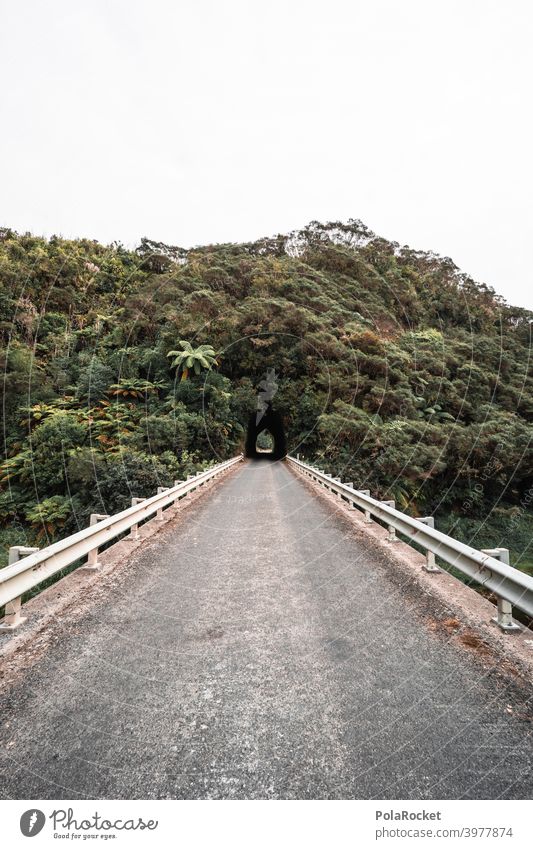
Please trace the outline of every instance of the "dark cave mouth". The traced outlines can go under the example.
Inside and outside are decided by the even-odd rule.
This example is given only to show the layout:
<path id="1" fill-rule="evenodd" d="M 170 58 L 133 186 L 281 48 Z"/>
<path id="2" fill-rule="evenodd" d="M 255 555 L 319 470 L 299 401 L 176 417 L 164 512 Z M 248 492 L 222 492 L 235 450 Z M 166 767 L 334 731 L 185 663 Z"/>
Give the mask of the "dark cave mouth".
<path id="1" fill-rule="evenodd" d="M 286 438 L 282 418 L 280 414 L 269 406 L 266 412 L 260 416 L 255 412 L 250 415 L 247 431 L 245 451 L 246 457 L 258 459 L 279 460 L 286 456 Z"/>

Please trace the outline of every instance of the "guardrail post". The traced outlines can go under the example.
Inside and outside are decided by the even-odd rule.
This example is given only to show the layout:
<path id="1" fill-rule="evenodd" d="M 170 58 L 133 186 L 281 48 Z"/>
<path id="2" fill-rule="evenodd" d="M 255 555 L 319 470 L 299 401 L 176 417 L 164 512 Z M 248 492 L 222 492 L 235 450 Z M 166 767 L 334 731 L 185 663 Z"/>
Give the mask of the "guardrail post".
<path id="1" fill-rule="evenodd" d="M 512 606 L 533 618 L 533 578 L 510 566 L 508 549 L 476 550 L 469 545 L 435 529 L 434 517 L 412 517 L 396 508 L 394 502 L 382 502 L 382 508 L 377 507 L 379 500 L 371 498 L 369 490 L 356 490 L 347 485 L 339 487 L 341 495 L 364 513 L 364 522 L 369 524 L 378 520 L 388 528 L 389 540 L 393 541 L 397 535 L 405 534 L 416 547 L 420 546 L 425 555 L 424 569 L 432 573 L 443 571 L 436 565 L 436 557 L 454 567 L 492 592 L 497 600 L 498 613 L 494 621 L 505 633 L 521 632 L 520 624 L 512 620 Z M 300 462 L 289 456 L 288 460 L 296 464 L 303 474 L 317 474 L 319 483 L 327 489 L 332 489 L 337 479 L 314 466 Z M 428 525 L 426 532 L 421 530 L 421 523 Z M 392 503 L 392 509 L 384 506 Z M 495 562 L 497 557 L 501 562 Z"/>
<path id="2" fill-rule="evenodd" d="M 138 529 L 138 523 L 136 523 L 131 526 L 130 533 L 125 539 L 132 541 L 139 540 L 141 538 Z M 135 506 L 140 503 L 147 499 L 143 497 L 132 497 L 131 502 L 131 506 Z"/>
<path id="3" fill-rule="evenodd" d="M 394 526 L 388 524 L 387 528 L 388 532 L 388 541 L 394 542 L 398 540 L 396 536 L 396 532 Z M 395 508 L 395 500 L 386 500 L 380 502 L 388 507 Z"/>
<path id="4" fill-rule="evenodd" d="M 22 602 L 26 592 L 36 588 L 68 566 L 78 564 L 82 558 L 86 558 L 79 568 L 94 568 L 98 566 L 98 548 L 119 537 L 123 540 L 140 540 L 139 523 L 154 516 L 161 506 L 178 498 L 187 487 L 178 485 L 172 495 L 166 493 L 163 499 L 160 494 L 149 498 L 131 498 L 132 506 L 104 520 L 102 529 L 95 522 L 102 518 L 104 514 L 92 514 L 90 520 L 91 527 L 43 548 L 20 546 L 11 546 L 9 553 L 9 565 L 4 569 L 0 569 L 0 604 L 6 611 L 0 624 L 0 631 L 11 631 L 25 620 L 22 614 Z M 214 471 L 223 471 L 242 459 L 241 455 L 217 466 L 216 470 L 206 470 L 194 485 L 198 486 L 214 475 Z M 146 502 L 142 509 L 134 509 L 140 502 Z"/>
<path id="5" fill-rule="evenodd" d="M 422 568 L 426 571 L 430 573 L 440 573 L 441 569 L 436 566 L 435 555 L 432 551 L 426 550 L 426 564 Z M 427 517 L 417 517 L 417 521 L 425 524 L 429 527 L 434 529 L 435 527 L 434 516 L 429 516 Z"/>
<path id="6" fill-rule="evenodd" d="M 507 600 L 497 595 L 497 616 L 490 620 L 506 633 L 520 633 L 522 630 L 521 626 L 514 622 L 512 616 L 512 604 Z M 482 553 L 487 554 L 498 559 L 505 564 L 510 565 L 509 549 L 503 548 L 496 548 L 494 549 L 481 549 Z"/>
<path id="7" fill-rule="evenodd" d="M 368 489 L 364 490 L 357 490 L 355 491 L 363 495 L 370 497 L 370 491 L 371 490 Z M 351 509 L 357 509 L 357 506 L 355 502 L 351 501 L 350 504 Z M 365 522 L 366 520 L 367 510 L 366 512 L 365 510 Z M 351 482 L 350 486 L 354 486 Z M 372 521 L 371 519 L 370 517 L 370 521 Z M 369 512 L 368 515 L 370 516 Z"/>
<path id="8" fill-rule="evenodd" d="M 156 521 L 160 521 L 160 522 L 164 521 L 163 512 L 163 508 L 159 508 L 157 511 L 156 517 Z M 169 487 L 161 487 L 161 486 L 157 488 L 157 494 L 159 494 L 165 491 L 169 491 Z"/>
<path id="9" fill-rule="evenodd" d="M 93 571 L 99 570 L 100 566 L 98 562 L 98 555 L 99 551 L 97 547 L 88 552 L 88 559 L 86 564 L 80 568 Z M 90 526 L 92 526 L 104 519 L 109 517 L 109 514 L 98 514 L 94 513 L 90 515 Z"/>
<path id="10" fill-rule="evenodd" d="M 345 495 L 344 493 L 340 493 L 340 496 L 341 500 L 345 500 L 349 503 L 349 496 Z M 353 488 L 353 482 L 344 482 L 344 485 L 349 487 Z"/>
<path id="11" fill-rule="evenodd" d="M 364 510 L 364 522 L 368 524 L 372 523 L 372 519 L 371 512 L 368 510 Z M 370 490 L 360 490 L 361 494 L 365 494 L 369 496 L 370 498 Z"/>
<path id="12" fill-rule="evenodd" d="M 5 615 L 3 620 L 0 624 L 0 631 L 12 631 L 24 623 L 27 619 L 21 615 L 22 601 L 22 596 L 18 597 L 6 603 L 5 608 Z M 15 563 L 20 559 L 39 550 L 37 547 L 15 546 L 9 547 L 8 565 Z"/>

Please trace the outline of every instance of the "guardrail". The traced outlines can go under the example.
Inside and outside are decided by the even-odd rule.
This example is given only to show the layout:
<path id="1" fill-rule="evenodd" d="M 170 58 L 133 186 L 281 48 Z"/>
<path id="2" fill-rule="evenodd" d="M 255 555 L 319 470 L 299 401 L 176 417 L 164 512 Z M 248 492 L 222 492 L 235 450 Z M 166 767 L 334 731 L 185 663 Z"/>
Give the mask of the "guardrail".
<path id="1" fill-rule="evenodd" d="M 130 536 L 123 539 L 139 540 L 138 523 L 156 514 L 158 520 L 163 519 L 162 510 L 243 459 L 243 455 L 238 456 L 188 478 L 186 482 L 175 481 L 173 488 L 159 488 L 157 495 L 147 498 L 132 498 L 132 506 L 107 518 L 98 513 L 91 516 L 90 526 L 64 539 L 42 549 L 30 549 L 20 546 L 10 548 L 9 565 L 0 570 L 0 607 L 6 605 L 5 617 L 0 626 L 0 630 L 11 631 L 26 621 L 21 614 L 22 595 L 66 567 L 87 555 L 89 560 L 79 568 L 98 569 L 98 548 L 131 528 Z"/>
<path id="2" fill-rule="evenodd" d="M 372 517 L 387 523 L 389 541 L 395 542 L 396 530 L 426 550 L 426 571 L 437 574 L 441 571 L 435 564 L 435 555 L 497 595 L 497 615 L 493 620 L 504 633 L 521 632 L 521 627 L 512 620 L 512 604 L 533 619 L 533 578 L 509 565 L 509 553 L 507 549 L 477 550 L 435 529 L 433 516 L 414 518 L 396 509 L 393 501 L 384 502 L 370 497 L 369 490 L 355 490 L 352 483 L 347 484 L 296 458 L 288 456 L 287 460 L 306 475 L 346 500 L 353 506 L 364 512 L 366 522 L 372 522 Z"/>

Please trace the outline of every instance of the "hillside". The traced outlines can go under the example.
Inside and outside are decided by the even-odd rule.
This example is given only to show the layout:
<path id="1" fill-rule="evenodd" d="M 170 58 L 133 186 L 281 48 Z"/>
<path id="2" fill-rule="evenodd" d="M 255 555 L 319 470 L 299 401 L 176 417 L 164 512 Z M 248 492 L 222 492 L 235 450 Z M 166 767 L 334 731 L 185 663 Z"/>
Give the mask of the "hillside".
<path id="1" fill-rule="evenodd" d="M 399 246 L 376 236 L 359 221 L 322 225 L 315 222 L 299 232 L 246 244 L 214 245 L 185 250 L 144 239 L 136 252 L 87 240 L 44 239 L 0 230 L 0 280 L 4 429 L 0 500 L 3 545 L 51 540 L 87 525 L 90 512 L 113 512 L 129 505 L 131 495 L 150 494 L 212 461 L 243 449 L 246 422 L 256 403 L 257 387 L 268 369 L 275 369 L 278 383 L 275 405 L 284 420 L 289 450 L 311 459 L 411 511 L 436 512 L 438 525 L 472 540 L 477 547 L 511 542 L 515 561 L 525 569 L 531 566 L 533 455 L 530 448 L 533 386 L 529 365 L 532 312 L 508 306 L 491 288 L 474 282 L 447 258 Z M 181 341 L 214 346 L 217 365 L 181 377 L 168 355 Z"/>

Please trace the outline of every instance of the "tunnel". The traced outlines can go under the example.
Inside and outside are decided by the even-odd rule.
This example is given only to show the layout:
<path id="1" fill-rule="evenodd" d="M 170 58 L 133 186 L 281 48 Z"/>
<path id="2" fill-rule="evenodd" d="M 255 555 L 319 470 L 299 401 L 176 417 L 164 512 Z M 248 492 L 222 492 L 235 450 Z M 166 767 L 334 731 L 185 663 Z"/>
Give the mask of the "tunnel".
<path id="1" fill-rule="evenodd" d="M 279 460 L 286 456 L 286 440 L 282 416 L 269 405 L 266 411 L 260 418 L 256 412 L 250 415 L 247 431 L 245 450 L 245 455 L 250 458 L 262 459 Z M 258 444 L 258 437 L 261 444 L 269 447 L 261 448 Z"/>

